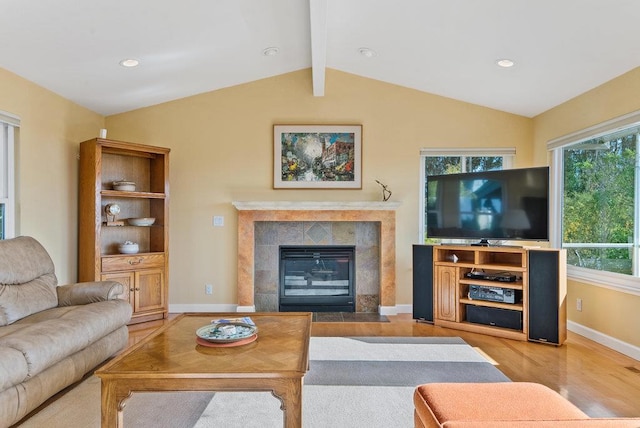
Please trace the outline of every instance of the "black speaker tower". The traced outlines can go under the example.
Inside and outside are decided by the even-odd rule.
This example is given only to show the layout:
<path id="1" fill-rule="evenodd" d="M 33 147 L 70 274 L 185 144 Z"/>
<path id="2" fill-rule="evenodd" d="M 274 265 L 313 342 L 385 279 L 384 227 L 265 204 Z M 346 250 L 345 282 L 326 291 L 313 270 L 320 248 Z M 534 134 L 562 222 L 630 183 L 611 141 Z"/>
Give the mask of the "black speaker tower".
<path id="1" fill-rule="evenodd" d="M 433 246 L 429 245 L 413 245 L 413 318 L 419 321 L 433 323 L 434 319 L 433 294 Z"/>
<path id="2" fill-rule="evenodd" d="M 565 295 L 559 284 L 560 270 L 563 262 L 561 258 L 562 254 L 554 251 L 529 250 L 529 285 L 528 340 L 553 344 L 561 344 L 566 333 L 561 328 L 566 325 Z"/>

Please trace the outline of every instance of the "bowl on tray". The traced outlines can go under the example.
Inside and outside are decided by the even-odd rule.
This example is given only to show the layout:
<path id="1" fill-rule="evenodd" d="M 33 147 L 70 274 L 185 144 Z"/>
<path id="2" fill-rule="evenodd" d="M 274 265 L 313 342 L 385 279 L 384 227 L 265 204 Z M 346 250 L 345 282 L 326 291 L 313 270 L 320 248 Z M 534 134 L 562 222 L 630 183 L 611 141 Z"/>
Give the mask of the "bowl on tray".
<path id="1" fill-rule="evenodd" d="M 128 224 L 134 226 L 150 226 L 154 224 L 156 219 L 154 218 L 131 218 L 127 219 Z"/>
<path id="2" fill-rule="evenodd" d="M 139 252 L 139 246 L 138 244 L 131 241 L 126 241 L 123 243 L 118 245 L 118 251 L 122 254 L 135 254 Z"/>
<path id="3" fill-rule="evenodd" d="M 197 329 L 196 334 L 198 338 L 207 342 L 216 343 L 228 343 L 239 342 L 251 338 L 257 334 L 257 326 L 240 322 L 225 322 L 223 323 L 214 323 Z"/>

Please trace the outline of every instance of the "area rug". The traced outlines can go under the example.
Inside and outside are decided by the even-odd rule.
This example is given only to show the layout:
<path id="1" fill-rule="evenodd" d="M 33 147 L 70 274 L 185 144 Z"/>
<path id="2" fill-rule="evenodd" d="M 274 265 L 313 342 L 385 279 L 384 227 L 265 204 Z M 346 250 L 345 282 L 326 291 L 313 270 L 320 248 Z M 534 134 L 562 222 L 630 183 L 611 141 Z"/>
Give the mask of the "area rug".
<path id="1" fill-rule="evenodd" d="M 392 427 L 396 428 L 413 427 L 413 391 L 417 385 L 432 382 L 509 382 L 508 378 L 498 370 L 478 352 L 459 338 L 369 337 L 352 338 L 332 337 L 312 337 L 310 345 L 310 369 L 304 379 L 303 396 L 303 428 L 343 427 L 356 428 Z M 280 402 L 269 393 L 216 393 L 194 428 L 224 427 L 228 428 L 281 427 L 283 419 Z"/>
<path id="2" fill-rule="evenodd" d="M 215 394 L 211 392 L 159 392 L 157 393 L 134 393 L 126 403 L 123 419 L 125 427 L 138 428 L 192 428 Z M 82 382 L 18 426 L 22 428 L 101 428 L 101 400 L 100 379 L 95 376 L 91 376 Z"/>
<path id="3" fill-rule="evenodd" d="M 480 353 L 459 338 L 377 337 L 312 337 L 310 345 L 310 369 L 304 379 L 303 396 L 303 428 L 347 427 L 351 428 L 402 427 L 413 428 L 413 408 L 412 395 L 416 385 L 432 382 L 500 382 L 509 380 Z M 212 427 L 235 428 L 281 428 L 284 421 L 279 401 L 269 393 L 227 392 L 212 393 L 196 392 L 173 393 L 134 393 L 127 402 L 124 413 L 125 426 L 139 428 L 208 428 Z M 100 381 L 93 375 L 23 423 L 21 427 L 43 427 L 52 428 L 83 427 L 100 427 Z"/>

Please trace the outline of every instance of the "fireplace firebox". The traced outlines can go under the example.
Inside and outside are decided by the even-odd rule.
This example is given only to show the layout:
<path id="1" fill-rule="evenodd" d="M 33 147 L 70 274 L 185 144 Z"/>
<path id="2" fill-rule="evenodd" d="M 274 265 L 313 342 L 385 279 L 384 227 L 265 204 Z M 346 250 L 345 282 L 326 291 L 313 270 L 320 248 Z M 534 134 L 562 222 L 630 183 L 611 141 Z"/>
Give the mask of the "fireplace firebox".
<path id="1" fill-rule="evenodd" d="M 324 312 L 355 312 L 355 246 L 280 246 L 279 310 L 282 312 L 297 311 Z"/>

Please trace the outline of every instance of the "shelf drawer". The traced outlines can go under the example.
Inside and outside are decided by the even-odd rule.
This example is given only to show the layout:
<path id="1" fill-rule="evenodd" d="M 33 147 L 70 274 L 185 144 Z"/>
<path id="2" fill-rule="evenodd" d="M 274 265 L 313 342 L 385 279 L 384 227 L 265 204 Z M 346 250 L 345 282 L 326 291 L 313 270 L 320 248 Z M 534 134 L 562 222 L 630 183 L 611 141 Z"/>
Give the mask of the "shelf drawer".
<path id="1" fill-rule="evenodd" d="M 161 253 L 159 254 L 144 254 L 122 255 L 106 257 L 102 257 L 102 272 L 109 272 L 133 270 L 152 268 L 160 268 L 164 267 L 165 261 L 165 255 Z"/>

